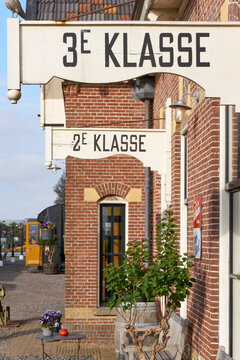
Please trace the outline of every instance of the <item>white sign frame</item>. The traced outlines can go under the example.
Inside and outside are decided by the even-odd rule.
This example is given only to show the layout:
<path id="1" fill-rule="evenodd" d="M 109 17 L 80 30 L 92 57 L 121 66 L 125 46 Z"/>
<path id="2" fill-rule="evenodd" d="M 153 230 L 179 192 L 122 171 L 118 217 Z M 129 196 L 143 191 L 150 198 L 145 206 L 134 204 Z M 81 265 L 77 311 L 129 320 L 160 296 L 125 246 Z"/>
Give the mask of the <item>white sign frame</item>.
<path id="1" fill-rule="evenodd" d="M 46 127 L 46 164 L 50 164 L 54 160 L 64 160 L 68 155 L 80 159 L 99 159 L 117 155 L 127 155 L 135 157 L 142 162 L 145 167 L 150 167 L 162 174 L 166 174 L 166 163 L 165 158 L 166 146 L 167 139 L 166 130 L 147 129 L 122 129 L 106 128 L 102 129 L 90 128 L 58 128 Z"/>
<path id="2" fill-rule="evenodd" d="M 236 105 L 236 112 L 240 112 L 240 73 L 239 69 L 240 49 L 240 23 L 228 22 L 107 22 L 66 22 L 44 21 L 25 21 L 20 23 L 19 19 L 11 18 L 8 22 L 8 89 L 20 89 L 20 84 L 46 84 L 54 76 L 67 80 L 85 83 L 103 84 L 123 81 L 149 74 L 162 73 L 170 73 L 179 75 L 190 79 L 204 88 L 207 97 L 220 97 L 222 104 Z M 76 48 L 74 43 L 76 39 Z"/>

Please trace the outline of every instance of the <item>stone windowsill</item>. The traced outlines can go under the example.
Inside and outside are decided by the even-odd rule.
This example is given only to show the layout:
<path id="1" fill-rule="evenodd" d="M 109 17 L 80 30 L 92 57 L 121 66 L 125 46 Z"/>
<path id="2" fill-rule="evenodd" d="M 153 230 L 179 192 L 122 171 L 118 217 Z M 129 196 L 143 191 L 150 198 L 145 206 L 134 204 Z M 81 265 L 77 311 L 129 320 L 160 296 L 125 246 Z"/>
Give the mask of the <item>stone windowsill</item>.
<path id="1" fill-rule="evenodd" d="M 116 314 L 116 309 L 112 309 L 111 311 L 108 307 L 98 307 L 100 308 L 95 308 L 94 311 L 94 315 L 97 316 L 115 316 Z"/>

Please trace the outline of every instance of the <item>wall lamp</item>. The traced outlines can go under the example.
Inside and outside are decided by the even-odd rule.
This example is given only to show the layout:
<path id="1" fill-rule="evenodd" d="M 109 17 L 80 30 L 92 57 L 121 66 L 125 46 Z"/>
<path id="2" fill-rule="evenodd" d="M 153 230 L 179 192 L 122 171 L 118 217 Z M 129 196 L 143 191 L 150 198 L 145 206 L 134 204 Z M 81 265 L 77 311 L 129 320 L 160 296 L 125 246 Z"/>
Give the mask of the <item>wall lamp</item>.
<path id="1" fill-rule="evenodd" d="M 187 96 L 195 97 L 196 102 L 199 102 L 199 94 L 197 89 L 194 94 L 190 93 L 184 93 L 181 98 L 181 100 L 179 100 L 174 104 L 173 104 L 168 107 L 175 109 L 175 119 L 177 123 L 181 123 L 183 121 L 185 114 L 185 113 L 187 110 L 191 110 L 192 108 L 184 103 L 183 98 L 183 97 L 189 95 Z"/>
<path id="2" fill-rule="evenodd" d="M 56 164 L 51 168 L 50 168 L 53 172 L 54 173 L 55 173 L 62 168 L 58 167 Z"/>
<path id="3" fill-rule="evenodd" d="M 58 167 L 55 163 L 53 166 L 52 161 L 48 161 L 46 162 L 45 163 L 45 167 L 46 165 L 47 169 L 51 170 L 55 173 L 62 168 Z"/>

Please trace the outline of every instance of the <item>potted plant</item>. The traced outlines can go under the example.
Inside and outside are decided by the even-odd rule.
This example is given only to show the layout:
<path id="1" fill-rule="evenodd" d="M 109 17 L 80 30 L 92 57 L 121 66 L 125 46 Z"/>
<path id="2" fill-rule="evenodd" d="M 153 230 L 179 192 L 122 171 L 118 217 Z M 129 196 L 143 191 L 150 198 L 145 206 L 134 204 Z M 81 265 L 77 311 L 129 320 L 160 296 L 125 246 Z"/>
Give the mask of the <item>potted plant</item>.
<path id="1" fill-rule="evenodd" d="M 42 224 L 41 227 L 40 245 L 44 248 L 48 261 L 48 263 L 44 264 L 43 265 L 44 272 L 47 274 L 56 274 L 58 269 L 58 265 L 53 263 L 53 258 L 56 248 L 58 237 L 55 233 L 56 228 L 55 224 L 49 221 Z"/>
<path id="2" fill-rule="evenodd" d="M 139 359 L 143 360 L 147 359 L 143 350 L 143 345 L 149 335 L 152 339 L 150 360 L 154 360 L 158 352 L 166 347 L 168 341 L 169 321 L 172 312 L 181 307 L 181 302 L 190 294 L 189 290 L 195 280 L 190 274 L 190 269 L 193 265 L 189 258 L 193 257 L 186 254 L 181 256 L 178 251 L 176 227 L 175 220 L 172 212 L 168 211 L 157 227 L 156 250 L 149 266 L 146 265 L 149 255 L 148 249 L 144 241 L 138 241 L 129 244 L 122 265 L 116 265 L 111 264 L 106 268 L 105 273 L 107 284 L 107 288 L 112 294 L 107 304 L 111 309 L 115 307 L 125 322 L 125 329 L 130 336 L 135 347 Z M 159 321 L 157 325 L 148 327 L 144 332 L 140 331 L 136 326 L 138 320 L 141 314 L 136 303 L 141 299 L 144 294 L 146 302 L 154 302 L 157 298 L 162 300 L 158 302 L 159 314 Z M 159 344 L 159 338 L 163 341 Z"/>
<path id="3" fill-rule="evenodd" d="M 55 230 L 55 223 L 53 223 L 49 221 L 46 222 L 41 224 L 41 234 L 42 240 L 51 240 L 54 234 Z"/>
<path id="4" fill-rule="evenodd" d="M 52 336 L 53 332 L 59 332 L 59 331 L 61 328 L 61 322 L 62 314 L 60 311 L 52 310 L 47 309 L 43 314 L 38 320 L 38 322 L 41 326 L 42 331 L 44 336 Z"/>

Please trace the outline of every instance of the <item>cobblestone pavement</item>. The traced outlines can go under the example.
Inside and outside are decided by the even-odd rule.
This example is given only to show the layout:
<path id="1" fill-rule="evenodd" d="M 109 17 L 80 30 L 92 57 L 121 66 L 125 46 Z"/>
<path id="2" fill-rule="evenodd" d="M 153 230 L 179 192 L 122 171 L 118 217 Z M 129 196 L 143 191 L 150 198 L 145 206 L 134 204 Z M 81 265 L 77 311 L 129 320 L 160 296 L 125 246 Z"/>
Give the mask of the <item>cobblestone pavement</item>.
<path id="1" fill-rule="evenodd" d="M 11 317 L 11 321 L 19 321 L 21 326 L 8 328 L 0 327 L 0 360 L 38 360 L 42 359 L 41 352 L 41 342 L 34 337 L 40 332 L 40 328 L 37 322 L 37 318 L 43 313 L 46 308 L 60 310 L 64 315 L 64 292 L 65 288 L 64 279 L 64 274 L 50 275 L 46 275 L 41 272 L 37 271 L 37 268 L 26 268 L 23 261 L 17 259 L 15 263 L 10 263 L 9 259 L 6 265 L 0 268 L 0 284 L 3 285 L 6 291 L 6 295 L 2 301 L 3 307 L 10 306 Z M 80 353 L 80 360 L 115 360 L 114 350 L 111 348 L 87 345 L 82 343 Z M 47 353 L 56 360 L 73 359 L 76 352 L 76 344 L 62 341 L 46 346 Z"/>

